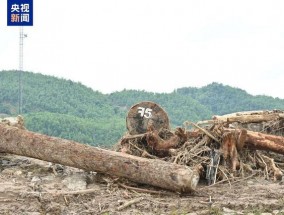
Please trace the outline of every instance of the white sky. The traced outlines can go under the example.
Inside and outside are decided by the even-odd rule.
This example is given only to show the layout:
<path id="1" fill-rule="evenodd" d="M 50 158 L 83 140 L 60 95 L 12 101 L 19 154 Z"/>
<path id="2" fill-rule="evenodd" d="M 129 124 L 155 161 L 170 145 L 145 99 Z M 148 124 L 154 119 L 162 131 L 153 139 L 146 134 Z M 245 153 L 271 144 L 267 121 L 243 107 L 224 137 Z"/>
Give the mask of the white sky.
<path id="1" fill-rule="evenodd" d="M 141 1 L 133 0 L 79 0 L 34 0 L 34 27 L 23 27 L 28 36 L 24 41 L 24 69 L 30 71 L 64 78 L 79 82 L 102 92 L 107 93 L 124 89 L 142 89 L 154 92 L 170 92 L 177 88 L 193 86 L 199 87 L 209 84 L 213 81 L 241 88 L 254 95 L 261 94 L 284 98 L 284 0 L 258 0 L 225 0 L 221 1 L 211 0 L 198 1 L 188 0 L 180 1 L 170 0 L 145 0 Z M 18 69 L 18 61 L 19 27 L 7 27 L 6 8 L 7 0 L 0 0 L 0 70 Z"/>

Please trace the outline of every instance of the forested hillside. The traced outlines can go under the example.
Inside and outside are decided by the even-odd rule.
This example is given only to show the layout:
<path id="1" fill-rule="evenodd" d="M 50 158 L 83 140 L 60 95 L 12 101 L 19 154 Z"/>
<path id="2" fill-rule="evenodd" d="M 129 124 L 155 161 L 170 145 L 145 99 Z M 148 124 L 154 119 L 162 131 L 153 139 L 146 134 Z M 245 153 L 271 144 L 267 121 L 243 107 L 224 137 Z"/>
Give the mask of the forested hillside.
<path id="1" fill-rule="evenodd" d="M 108 94 L 103 94 L 79 83 L 40 74 L 25 72 L 23 76 L 24 89 L 23 94 L 23 113 L 27 129 L 54 136 L 56 136 L 94 145 L 102 145 L 109 146 L 115 143 L 125 133 L 125 119 L 128 109 L 137 102 L 148 100 L 153 101 L 159 104 L 165 109 L 169 116 L 172 126 L 181 126 L 183 122 L 187 120 L 196 121 L 210 118 L 213 114 L 224 114 L 232 112 L 248 110 L 269 109 L 284 109 L 284 100 L 265 96 L 253 96 L 240 89 L 234 88 L 216 83 L 211 84 L 201 88 L 194 88 L 190 87 L 177 89 L 171 93 L 155 93 L 133 90 L 125 90 Z M 13 115 L 17 115 L 18 111 L 18 73 L 15 71 L 1 71 L 0 76 L 0 114 Z"/>
<path id="2" fill-rule="evenodd" d="M 88 88 L 81 84 L 66 80 L 44 75 L 25 72 L 23 75 L 23 114 L 25 118 L 27 128 L 30 130 L 64 138 L 71 139 L 81 142 L 99 145 L 100 144 L 114 144 L 124 131 L 124 119 L 125 113 L 117 108 L 111 105 L 106 95 Z M 0 113 L 11 115 L 17 115 L 18 88 L 18 73 L 13 71 L 0 72 Z"/>
<path id="3" fill-rule="evenodd" d="M 177 89 L 177 93 L 184 96 L 188 96 L 196 100 L 209 109 L 212 113 L 217 114 L 225 114 L 239 111 L 250 110 L 277 109 L 284 109 L 284 99 L 275 98 L 267 96 L 253 96 L 249 94 L 245 91 L 238 88 L 234 88 L 229 86 L 225 86 L 221 84 L 215 83 L 211 84 L 201 88 L 193 88 L 193 87 Z"/>

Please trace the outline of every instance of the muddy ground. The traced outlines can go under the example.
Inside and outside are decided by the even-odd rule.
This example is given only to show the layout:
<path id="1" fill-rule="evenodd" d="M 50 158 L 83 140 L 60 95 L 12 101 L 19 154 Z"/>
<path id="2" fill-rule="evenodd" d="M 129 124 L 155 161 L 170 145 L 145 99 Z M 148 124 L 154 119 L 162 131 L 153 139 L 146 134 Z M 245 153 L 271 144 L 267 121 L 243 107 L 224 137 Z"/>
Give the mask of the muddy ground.
<path id="1" fill-rule="evenodd" d="M 38 160 L 29 158 L 6 154 L 0 154 L 0 165 L 1 169 L 0 180 L 0 214 L 11 214 L 36 215 L 47 214 L 51 215 L 64 214 L 102 214 L 106 215 L 117 214 L 192 214 L 284 214 L 284 182 L 278 182 L 268 181 L 261 177 L 251 177 L 244 179 L 239 179 L 233 183 L 217 184 L 211 187 L 207 186 L 201 182 L 196 193 L 185 195 L 181 195 L 177 193 L 167 192 L 150 187 L 130 183 L 126 181 L 122 181 L 108 176 L 94 173 L 88 173 L 75 168 L 67 167 Z M 131 189 L 126 189 L 123 185 L 134 187 L 144 188 L 143 192 Z M 160 191 L 160 194 L 150 194 L 146 192 L 150 190 Z"/>

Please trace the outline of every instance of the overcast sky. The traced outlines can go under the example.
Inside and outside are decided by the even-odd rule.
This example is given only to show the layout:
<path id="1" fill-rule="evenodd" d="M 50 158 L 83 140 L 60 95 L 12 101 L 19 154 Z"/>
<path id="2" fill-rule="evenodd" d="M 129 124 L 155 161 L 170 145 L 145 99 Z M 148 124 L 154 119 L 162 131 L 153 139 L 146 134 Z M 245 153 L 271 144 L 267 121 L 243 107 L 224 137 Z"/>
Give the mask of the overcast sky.
<path id="1" fill-rule="evenodd" d="M 217 82 L 241 88 L 254 95 L 258 94 L 284 98 L 284 1 L 280 0 L 267 1 L 257 0 L 234 1 L 226 0 L 221 1 L 211 0 L 202 1 L 148 0 L 139 1 L 135 0 L 85 0 L 81 1 L 69 0 L 34 0 L 34 26 L 23 28 L 28 37 L 24 41 L 24 70 L 73 80 L 105 93 L 127 89 L 141 89 L 154 92 L 171 92 L 176 88 L 193 86 L 200 87 L 213 82 Z M 0 70 L 18 69 L 19 37 L 19 27 L 7 27 L 6 8 L 7 0 L 0 0 Z"/>

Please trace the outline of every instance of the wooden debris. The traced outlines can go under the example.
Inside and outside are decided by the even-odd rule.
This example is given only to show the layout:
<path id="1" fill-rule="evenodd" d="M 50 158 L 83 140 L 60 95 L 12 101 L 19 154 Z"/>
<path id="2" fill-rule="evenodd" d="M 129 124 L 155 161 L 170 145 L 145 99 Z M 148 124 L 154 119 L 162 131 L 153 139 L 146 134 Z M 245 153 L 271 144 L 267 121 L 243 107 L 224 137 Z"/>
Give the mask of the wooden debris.
<path id="1" fill-rule="evenodd" d="M 240 151 L 242 150 L 245 144 L 246 139 L 247 135 L 247 130 L 243 129 L 241 129 L 238 136 L 236 142 L 237 140 L 236 144 L 237 150 Z"/>
<path id="2" fill-rule="evenodd" d="M 147 193 L 161 195 L 172 195 L 173 193 L 168 192 L 164 192 L 153 190 L 146 189 L 135 187 L 128 186 L 124 184 L 120 183 L 119 184 L 120 186 L 126 189 L 132 190 L 136 192 Z"/>
<path id="3" fill-rule="evenodd" d="M 274 121 L 280 119 L 284 119 L 284 112 L 280 111 L 271 111 L 273 112 L 265 111 L 261 111 L 255 112 L 257 111 L 253 111 L 251 112 L 241 112 L 227 115 L 221 116 L 213 116 L 213 120 L 214 120 L 231 123 L 235 122 L 244 123 L 258 123 L 263 122 Z"/>
<path id="4" fill-rule="evenodd" d="M 55 163 L 57 163 L 82 169 L 89 171 L 94 171 L 127 178 L 135 182 L 151 185 L 179 192 L 189 192 L 195 189 L 199 179 L 199 175 L 197 170 L 181 165 L 174 164 L 160 160 L 148 159 L 117 152 L 102 149 L 86 145 L 63 139 L 48 136 L 13 127 L 0 123 L 0 151 L 39 159 Z"/>
<path id="5" fill-rule="evenodd" d="M 174 131 L 170 130 L 167 115 L 157 104 L 150 102 L 142 102 L 132 107 L 127 118 L 128 134 L 122 138 L 117 148 L 121 153 L 96 148 L 57 138 L 50 137 L 11 127 L 9 123 L 0 124 L 0 151 L 22 155 L 84 169 L 88 171 L 95 171 L 126 178 L 139 183 L 147 184 L 179 192 L 189 192 L 195 189 L 199 179 L 206 179 L 209 184 L 224 182 L 233 183 L 257 175 L 264 176 L 268 179 L 281 180 L 283 175 L 284 163 L 284 112 L 279 110 L 269 111 L 255 111 L 235 113 L 222 116 L 214 116 L 212 120 L 204 121 L 197 124 L 188 121 L 184 122 L 184 128 L 178 128 Z M 136 188 L 142 192 L 157 193 L 146 189 Z M 194 130 L 186 130 L 190 125 L 194 126 Z M 137 189 L 124 185 L 126 189 Z"/>
<path id="6" fill-rule="evenodd" d="M 229 132 L 223 134 L 223 140 L 221 146 L 221 148 L 222 154 L 225 160 L 231 159 L 231 169 L 236 172 L 237 166 L 239 166 L 237 149 L 236 146 L 236 142 L 237 142 L 236 138 L 235 138 L 233 133 Z"/>
<path id="7" fill-rule="evenodd" d="M 190 122 L 188 122 L 203 132 L 218 143 L 219 143 L 219 140 L 208 131 L 205 129 L 204 129 L 198 125 L 194 123 Z"/>
<path id="8" fill-rule="evenodd" d="M 244 130 L 236 129 L 225 129 L 225 131 L 230 131 L 228 132 L 232 135 L 230 137 L 231 141 L 235 141 L 232 139 L 235 139 L 234 135 L 240 135 L 243 143 L 238 144 L 240 145 L 255 149 L 262 150 L 270 151 L 281 154 L 284 154 L 284 137 L 280 136 L 265 134 L 258 132 L 248 131 L 248 129 L 245 133 Z"/>
<path id="9" fill-rule="evenodd" d="M 159 135 L 157 131 L 151 131 L 153 132 L 149 132 L 146 137 L 147 144 L 155 150 L 157 151 L 161 151 L 166 152 L 171 148 L 173 148 L 177 146 L 180 141 L 180 138 L 177 136 L 173 136 L 169 139 L 167 140 L 163 140 Z"/>
<path id="10" fill-rule="evenodd" d="M 215 116 L 212 120 L 202 121 L 197 124 L 186 121 L 184 124 L 185 128 L 191 125 L 198 129 L 192 130 L 186 130 L 183 128 L 177 128 L 175 132 L 168 138 L 162 137 L 158 130 L 152 129 L 145 139 L 131 139 L 131 144 L 146 151 L 150 154 L 154 154 L 157 156 L 157 151 L 162 150 L 169 153 L 158 154 L 158 156 L 167 161 L 188 166 L 198 169 L 202 179 L 206 178 L 210 184 L 219 180 L 233 181 L 235 177 L 244 177 L 248 174 L 255 174 L 261 170 L 268 178 L 281 179 L 283 169 L 279 168 L 284 166 L 284 158 L 276 164 L 273 159 L 263 153 L 271 151 L 276 153 L 283 154 L 284 140 L 280 135 L 284 133 L 284 111 L 275 110 L 273 111 L 255 111 L 235 113 L 223 116 Z M 220 159 L 214 160 L 211 153 L 215 150 L 220 152 Z M 173 141 L 167 142 L 171 138 L 176 141 Z M 130 149 L 129 154 L 134 152 Z M 179 138 L 174 139 L 177 135 Z"/>
<path id="11" fill-rule="evenodd" d="M 278 181 L 282 180 L 282 178 L 283 174 L 280 169 L 276 167 L 274 160 L 274 159 L 264 155 L 260 155 L 266 163 L 268 166 L 268 171 L 271 172 L 274 180 L 278 180 Z"/>
<path id="12" fill-rule="evenodd" d="M 118 211 L 120 211 L 128 207 L 141 201 L 145 199 L 143 197 L 139 197 L 137 198 L 136 198 L 126 202 L 122 205 L 117 208 Z"/>

